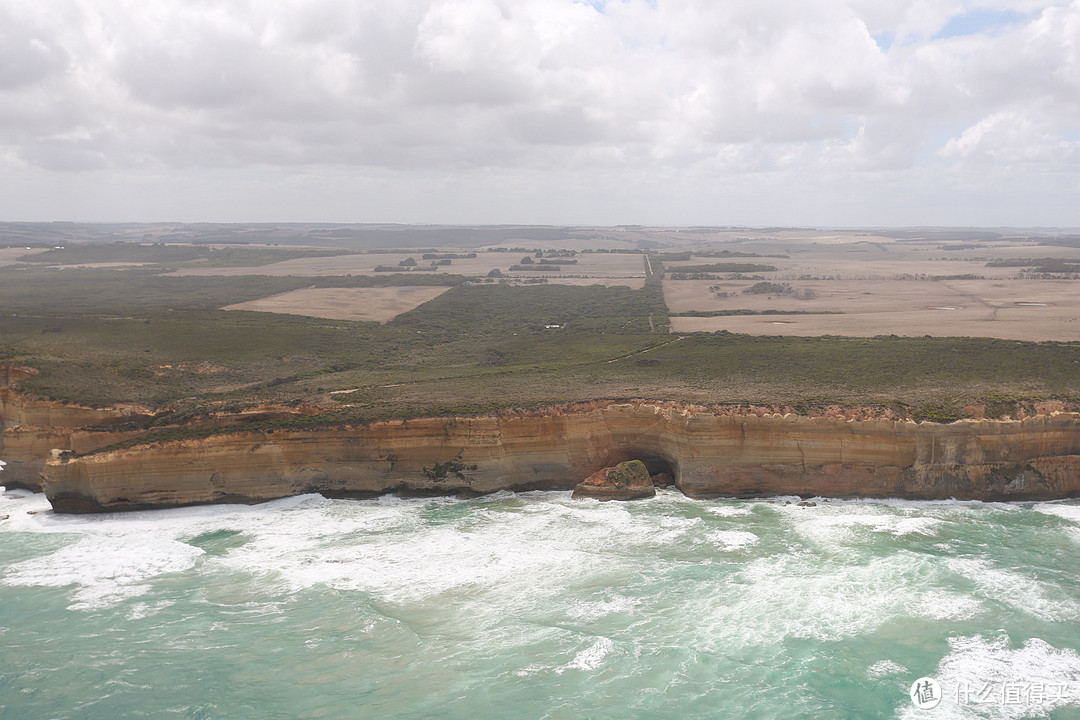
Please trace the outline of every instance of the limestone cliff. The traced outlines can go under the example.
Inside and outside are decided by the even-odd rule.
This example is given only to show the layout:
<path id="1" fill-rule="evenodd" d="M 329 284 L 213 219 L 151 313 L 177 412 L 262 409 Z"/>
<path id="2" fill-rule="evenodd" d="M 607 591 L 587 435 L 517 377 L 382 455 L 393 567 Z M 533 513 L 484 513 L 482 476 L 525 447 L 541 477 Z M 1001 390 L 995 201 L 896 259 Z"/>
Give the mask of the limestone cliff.
<path id="1" fill-rule="evenodd" d="M 85 512 L 175 506 L 216 502 L 256 502 L 307 492 L 343 497 L 361 497 L 390 492 L 409 494 L 486 493 L 504 489 L 569 489 L 597 470 L 636 458 L 644 462 L 650 473 L 669 473 L 683 492 L 693 497 L 799 495 L 1007 500 L 1061 498 L 1080 495 L 1080 414 L 1059 412 L 1010 421 L 968 420 L 946 425 L 870 416 L 824 417 L 739 412 L 645 401 L 577 406 L 547 411 L 464 418 L 431 418 L 328 429 L 233 432 L 195 439 L 183 439 L 79 456 L 55 451 L 43 468 L 44 489 L 57 512 Z"/>
<path id="2" fill-rule="evenodd" d="M 19 392 L 16 388 L 18 382 L 38 374 L 36 369 L 9 365 L 0 365 L 0 458 L 7 462 L 1 484 L 9 488 L 25 488 L 40 492 L 44 464 L 53 449 L 83 454 L 143 436 L 149 432 L 149 424 L 161 416 L 145 406 L 131 403 L 101 408 L 95 408 L 31 397 Z M 298 407 L 258 406 L 237 412 L 223 412 L 208 414 L 189 419 L 184 424 L 184 429 L 198 429 L 312 414 L 315 408 Z M 153 429 L 162 430 L 177 426 L 164 425 Z"/>
<path id="3" fill-rule="evenodd" d="M 29 397 L 18 392 L 14 386 L 20 381 L 38 374 L 34 368 L 0 365 L 0 458 L 7 463 L 2 480 L 4 486 L 26 488 L 40 492 L 41 473 L 51 450 L 60 449 L 84 453 L 135 437 L 145 431 L 120 429 L 123 424 L 146 422 L 153 416 L 145 407 L 133 405 L 99 409 Z"/>

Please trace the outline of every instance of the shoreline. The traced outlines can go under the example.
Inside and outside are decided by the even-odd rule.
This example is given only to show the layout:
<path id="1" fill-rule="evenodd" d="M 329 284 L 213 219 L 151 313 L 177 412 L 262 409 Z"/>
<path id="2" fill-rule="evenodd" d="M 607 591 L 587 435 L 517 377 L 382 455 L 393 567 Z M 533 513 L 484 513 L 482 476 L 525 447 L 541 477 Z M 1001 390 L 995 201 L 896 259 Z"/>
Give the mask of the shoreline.
<path id="1" fill-rule="evenodd" d="M 23 396 L 14 385 L 35 372 L 32 368 L 0 367 L 0 456 L 8 463 L 0 480 L 6 487 L 43 490 L 58 513 L 90 513 L 224 503 L 255 503 L 313 492 L 332 497 L 483 495 L 504 490 L 570 490 L 597 470 L 630 460 L 642 460 L 651 475 L 665 475 L 690 498 L 798 496 L 806 497 L 991 500 L 1053 500 L 1080 496 L 1080 413 L 1066 411 L 1063 402 L 1043 401 L 1015 420 L 972 418 L 946 423 L 912 420 L 885 406 L 792 408 L 749 404 L 702 405 L 654 400 L 600 400 L 467 416 L 440 416 L 354 423 L 321 423 L 317 409 L 262 405 L 228 413 L 195 417 L 180 425 L 156 426 L 154 410 L 132 404 L 111 408 L 90 408 Z"/>
<path id="2" fill-rule="evenodd" d="M 613 403 L 554 413 L 383 421 L 364 426 L 317 430 L 233 431 L 197 438 L 179 439 L 87 454 L 53 451 L 42 467 L 43 488 L 57 512 L 78 513 L 237 502 L 251 503 L 314 492 L 330 497 L 371 497 L 390 493 L 404 495 L 482 495 L 505 490 L 568 490 L 597 470 L 628 460 L 642 460 L 651 474 L 668 473 L 678 489 L 691 498 L 797 496 L 983 500 L 1050 500 L 1080 496 L 1080 413 L 1058 412 L 1016 420 L 962 420 L 947 425 L 896 419 L 853 419 L 772 414 L 721 415 L 700 407 L 643 402 Z"/>

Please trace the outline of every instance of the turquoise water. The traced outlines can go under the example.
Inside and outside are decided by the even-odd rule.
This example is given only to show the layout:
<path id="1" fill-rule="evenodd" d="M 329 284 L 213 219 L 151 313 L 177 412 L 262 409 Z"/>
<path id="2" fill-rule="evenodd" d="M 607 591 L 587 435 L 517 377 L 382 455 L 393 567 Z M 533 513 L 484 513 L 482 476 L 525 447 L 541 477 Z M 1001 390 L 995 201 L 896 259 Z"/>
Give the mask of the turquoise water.
<path id="1" fill-rule="evenodd" d="M 472 500 L 449 499 L 345 501 L 310 495 L 253 507 L 225 506 L 101 516 L 54 516 L 42 495 L 11 491 L 0 496 L 0 578 L 0 719 L 222 718 L 834 718 L 1080 718 L 1080 503 L 1015 504 L 817 501 L 817 507 L 799 507 L 792 499 L 696 501 L 667 490 L 653 500 L 626 504 L 571 500 L 568 493 L 499 494 Z M 920 711 L 908 698 L 908 688 L 923 675 L 937 680 L 944 699 L 936 709 Z"/>

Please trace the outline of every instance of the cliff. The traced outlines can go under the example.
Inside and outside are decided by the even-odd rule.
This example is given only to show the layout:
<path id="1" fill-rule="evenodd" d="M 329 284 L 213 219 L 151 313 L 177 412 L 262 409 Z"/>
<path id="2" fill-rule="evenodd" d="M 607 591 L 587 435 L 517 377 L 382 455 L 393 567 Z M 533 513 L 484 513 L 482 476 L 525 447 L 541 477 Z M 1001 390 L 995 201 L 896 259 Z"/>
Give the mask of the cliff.
<path id="1" fill-rule="evenodd" d="M 481 494 L 500 490 L 571 489 L 598 470 L 637 458 L 653 476 L 674 478 L 674 485 L 691 497 L 778 495 L 1035 500 L 1080 496 L 1080 415 L 1052 409 L 1020 420 L 962 420 L 951 424 L 919 423 L 861 409 L 847 409 L 819 417 L 772 412 L 764 408 L 709 408 L 648 401 L 597 403 L 471 418 L 431 418 L 331 428 L 257 432 L 243 427 L 246 422 L 315 413 L 313 408 L 256 407 L 240 412 L 205 415 L 186 421 L 181 430 L 235 425 L 238 429 L 208 436 L 102 450 L 123 441 L 137 440 L 159 416 L 140 406 L 89 408 L 23 396 L 14 385 L 35 373 L 34 369 L 0 365 L 0 457 L 7 462 L 2 481 L 5 486 L 43 489 L 58 512 L 87 512 L 165 507 L 218 502 L 256 502 L 313 491 L 335 497 L 365 497 L 391 492 L 406 494 Z"/>
<path id="2" fill-rule="evenodd" d="M 739 412 L 643 401 L 585 405 L 548 411 L 465 418 L 431 418 L 328 429 L 234 432 L 87 454 L 54 451 L 43 467 L 44 489 L 57 512 L 87 512 L 176 506 L 217 502 L 256 502 L 313 491 L 334 497 L 363 497 L 392 492 L 407 494 L 481 494 L 500 490 L 570 489 L 597 470 L 636 458 L 643 461 L 651 474 L 668 473 L 689 497 L 755 497 L 783 494 L 843 497 L 898 497 L 922 499 L 1036 500 L 1080 496 L 1080 414 L 1059 412 L 1016 420 L 965 420 L 946 425 L 866 415 L 823 417 Z"/>
<path id="3" fill-rule="evenodd" d="M 40 492 L 45 463 L 54 449 L 81 455 L 146 435 L 152 422 L 159 420 L 160 414 L 144 406 L 131 403 L 102 408 L 88 407 L 27 396 L 17 390 L 17 383 L 37 374 L 37 369 L 10 365 L 0 365 L 0 458 L 7 462 L 0 483 L 9 488 L 24 488 Z M 317 412 L 314 408 L 298 407 L 258 406 L 238 412 L 223 412 L 204 415 L 189 419 L 184 424 L 184 429 L 193 430 L 311 414 Z M 154 426 L 154 430 L 178 429 L 177 425 Z"/>
<path id="4" fill-rule="evenodd" d="M 7 463 L 1 481 L 4 486 L 41 490 L 41 474 L 51 450 L 58 449 L 84 453 L 138 436 L 146 431 L 121 428 L 127 424 L 142 424 L 154 417 L 148 409 L 135 405 L 98 409 L 28 397 L 18 392 L 14 387 L 18 382 L 38 374 L 36 369 L 9 365 L 0 365 L 0 458 Z"/>

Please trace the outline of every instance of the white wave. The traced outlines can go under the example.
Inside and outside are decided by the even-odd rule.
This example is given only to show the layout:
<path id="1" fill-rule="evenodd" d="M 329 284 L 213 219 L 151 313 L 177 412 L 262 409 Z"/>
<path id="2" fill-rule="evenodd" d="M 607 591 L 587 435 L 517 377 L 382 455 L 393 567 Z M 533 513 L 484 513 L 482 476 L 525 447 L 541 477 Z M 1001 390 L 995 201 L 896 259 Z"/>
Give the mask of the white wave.
<path id="1" fill-rule="evenodd" d="M 208 528 L 215 529 L 232 518 L 255 518 L 266 517 L 273 511 L 311 504 L 313 497 L 323 502 L 331 502 L 318 495 L 306 495 L 272 501 L 255 506 L 243 505 L 206 505 L 181 508 L 126 512 L 77 515 L 54 513 L 44 494 L 36 493 L 27 497 L 19 496 L 23 503 L 18 509 L 34 515 L 31 522 L 17 529 L 29 532 L 69 534 L 74 533 L 119 537 L 131 534 L 145 533 L 158 537 L 175 537 L 193 528 L 196 535 Z M 0 502 L 13 493 L 26 491 L 9 491 L 0 497 Z"/>
<path id="2" fill-rule="evenodd" d="M 706 512 L 721 517 L 737 517 L 749 515 L 753 512 L 750 507 L 739 505 L 722 505 L 718 506 L 707 506 L 702 509 Z"/>
<path id="3" fill-rule="evenodd" d="M 254 506 L 217 506 L 97 516 L 60 516 L 50 513 L 43 495 L 0 500 L 24 509 L 41 508 L 37 515 L 13 514 L 10 520 L 28 532 L 79 533 L 84 539 L 57 554 L 14 566 L 14 577 L 24 584 L 74 585 L 74 603 L 81 608 L 113 603 L 148 592 L 156 576 L 196 566 L 203 575 L 225 572 L 256 576 L 261 594 L 291 593 L 318 585 L 368 594 L 377 601 L 405 607 L 435 601 L 441 607 L 455 607 L 479 628 L 499 623 L 508 612 L 547 615 L 565 605 L 570 616 L 587 621 L 610 614 L 635 612 L 635 604 L 616 594 L 591 605 L 566 603 L 567 597 L 598 597 L 596 588 L 636 582 L 645 567 L 685 546 L 712 546 L 744 553 L 723 561 L 723 580 L 702 598 L 707 623 L 722 637 L 741 632 L 749 643 L 773 642 L 786 636 L 840 638 L 870 630 L 891 619 L 907 617 L 941 620 L 970 617 L 984 610 L 983 601 L 947 591 L 952 574 L 937 561 L 905 552 L 854 566 L 795 546 L 793 554 L 754 558 L 748 550 L 761 546 L 757 533 L 739 528 L 737 517 L 751 513 L 748 505 L 705 506 L 708 517 L 687 517 L 679 512 L 643 512 L 640 506 L 611 503 L 588 504 L 571 501 L 567 493 L 530 493 L 467 501 L 453 499 L 407 500 L 391 497 L 360 501 L 333 501 L 314 494 Z M 880 505 L 831 503 L 807 509 L 780 506 L 780 515 L 800 533 L 834 545 L 852 533 L 927 534 L 941 521 L 903 511 L 890 516 Z M 209 557 L 187 543 L 199 535 L 220 530 L 236 531 L 243 539 Z M 33 563 L 52 570 L 35 572 Z M 701 506 L 684 498 L 677 503 Z"/>
<path id="4" fill-rule="evenodd" d="M 653 546 L 674 544 L 678 542 L 682 542 L 686 535 L 704 522 L 701 518 L 691 518 L 675 516 L 658 515 L 652 518 L 639 516 L 635 518 L 636 524 L 650 526 L 648 533 L 648 545 Z"/>
<path id="5" fill-rule="evenodd" d="M 939 664 L 933 676 L 941 686 L 943 702 L 934 710 L 920 710 L 911 705 L 903 706 L 899 713 L 901 720 L 916 720 L 922 718 L 953 718 L 960 720 L 987 718 L 1006 720 L 1025 718 L 1048 717 L 1058 708 L 1080 704 L 1080 655 L 1073 649 L 1059 649 L 1038 638 L 1031 638 L 1015 649 L 1007 635 L 994 638 L 978 636 L 949 638 L 950 652 Z"/>
<path id="6" fill-rule="evenodd" d="M 170 601 L 162 601 L 152 604 L 143 602 L 135 603 L 130 609 L 127 615 L 128 621 L 134 621 L 153 616 L 165 609 L 172 606 L 174 603 Z"/>
<path id="7" fill-rule="evenodd" d="M 561 589 L 599 571 L 630 567 L 630 557 L 608 551 L 648 540 L 640 525 L 625 509 L 581 505 L 571 507 L 538 500 L 543 512 L 500 509 L 489 503 L 471 504 L 467 513 L 440 520 L 442 502 L 353 503 L 273 515 L 272 521 L 243 523 L 246 543 L 206 562 L 206 567 L 256 574 L 262 582 L 291 592 L 321 584 L 342 590 L 361 591 L 393 604 L 412 605 L 440 596 L 440 602 L 476 606 L 475 621 L 480 624 L 497 616 L 499 607 L 527 608 L 545 604 L 545 598 L 560 595 Z"/>
<path id="8" fill-rule="evenodd" d="M 867 677 L 871 679 L 879 679 L 896 675 L 903 675 L 909 673 L 907 668 L 897 663 L 890 660 L 882 660 L 871 665 L 867 670 Z"/>
<path id="9" fill-rule="evenodd" d="M 51 506 L 43 493 L 36 493 L 23 489 L 13 489 L 0 493 L 0 516 L 7 515 L 8 519 L 2 524 L 6 531 L 18 531 L 35 532 L 52 512 Z"/>
<path id="10" fill-rule="evenodd" d="M 570 662 L 556 669 L 557 673 L 561 674 L 568 670 L 592 671 L 600 667 L 605 659 L 615 648 L 614 643 L 611 639 L 603 637 L 596 640 L 590 647 L 578 652 Z"/>
<path id="11" fill-rule="evenodd" d="M 706 537 L 719 548 L 726 551 L 742 550 L 757 545 L 760 541 L 757 535 L 748 531 L 732 530 L 721 530 L 708 533 Z"/>
<path id="12" fill-rule="evenodd" d="M 1080 617 L 1080 606 L 1061 591 L 1024 574 L 1021 570 L 997 568 L 986 558 L 949 558 L 944 561 L 947 567 L 971 581 L 983 597 L 1005 603 L 1016 609 L 1043 620 L 1056 621 L 1073 621 Z"/>
<path id="13" fill-rule="evenodd" d="M 1076 542 L 1080 543 L 1080 504 L 1073 500 L 1059 502 L 1036 504 L 1033 509 L 1041 513 L 1058 517 L 1068 521 L 1072 524 L 1064 528 L 1065 532 Z"/>
<path id="14" fill-rule="evenodd" d="M 202 550 L 173 540 L 142 536 L 128 539 L 85 537 L 48 555 L 16 563 L 7 568 L 1 582 L 8 586 L 57 587 L 76 586 L 69 609 L 92 609 L 112 606 L 125 600 L 145 594 L 152 587 L 146 582 L 157 576 L 186 570 L 194 565 Z"/>
<path id="15" fill-rule="evenodd" d="M 932 620 L 965 619 L 982 611 L 982 604 L 948 589 L 948 571 L 931 558 L 905 551 L 855 564 L 842 563 L 805 550 L 752 560 L 722 582 L 703 583 L 693 602 L 700 604 L 696 616 L 704 644 L 717 647 L 772 646 L 792 637 L 832 641 L 869 633 L 887 623 L 913 618 Z"/>
<path id="16" fill-rule="evenodd" d="M 541 664 L 531 664 L 518 670 L 514 671 L 514 675 L 520 677 L 526 677 L 537 674 L 545 670 L 550 669 L 550 666 Z"/>
<path id="17" fill-rule="evenodd" d="M 975 500 L 941 499 L 931 500 L 895 498 L 825 498 L 823 501 L 840 505 L 856 506 L 863 505 L 873 507 L 887 507 L 899 510 L 924 513 L 932 511 L 937 512 L 948 512 L 957 511 L 967 514 L 983 511 L 1021 512 L 1025 509 L 1022 503 Z"/>
<path id="18" fill-rule="evenodd" d="M 949 591 L 925 591 L 911 601 L 912 612 L 915 616 L 935 621 L 961 620 L 976 616 L 985 609 L 983 603 L 977 598 Z"/>
<path id="19" fill-rule="evenodd" d="M 1043 503 L 1035 505 L 1033 509 L 1041 513 L 1055 516 L 1080 524 L 1080 504 L 1075 504 L 1075 500 L 1061 503 Z"/>
<path id="20" fill-rule="evenodd" d="M 620 595 L 615 595 L 608 599 L 597 601 L 582 601 L 574 603 L 567 609 L 566 614 L 570 618 L 581 621 L 594 621 L 614 613 L 620 613 L 627 614 L 633 612 L 640 604 L 639 600 Z"/>
<path id="21" fill-rule="evenodd" d="M 881 508 L 869 504 L 829 503 L 811 507 L 800 507 L 796 505 L 781 505 L 784 518 L 801 535 L 819 545 L 834 546 L 852 542 L 869 533 L 881 533 L 897 536 L 916 535 L 933 536 L 943 522 L 941 518 L 895 513 L 881 513 Z"/>

